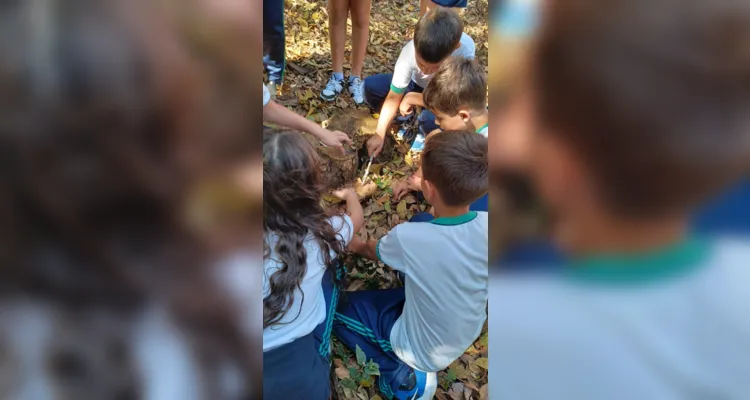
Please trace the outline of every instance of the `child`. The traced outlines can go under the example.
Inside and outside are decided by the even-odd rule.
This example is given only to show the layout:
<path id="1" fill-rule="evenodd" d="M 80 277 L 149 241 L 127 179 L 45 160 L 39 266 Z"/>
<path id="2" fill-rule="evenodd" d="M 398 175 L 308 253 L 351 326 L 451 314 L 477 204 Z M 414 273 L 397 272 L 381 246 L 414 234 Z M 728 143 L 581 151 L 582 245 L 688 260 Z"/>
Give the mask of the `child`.
<path id="1" fill-rule="evenodd" d="M 436 1 L 428 0 L 420 0 L 420 11 L 419 13 L 420 17 L 424 15 L 431 10 L 440 7 L 451 8 L 466 9 L 468 2 L 467 0 L 434 0 Z"/>
<path id="2" fill-rule="evenodd" d="M 2 37 L 24 38 L 23 42 L 0 46 L 0 87 L 14 90 L 0 90 L 0 120 L 4 121 L 0 138 L 0 241 L 0 293 L 0 398 L 25 400 L 78 399 L 138 399 L 161 400 L 244 399 L 260 397 L 261 369 L 257 359 L 259 325 L 245 309 L 257 309 L 256 258 L 232 256 L 233 249 L 216 247 L 204 237 L 205 224 L 192 218 L 193 193 L 207 181 L 212 181 L 252 155 L 247 133 L 255 129 L 255 118 L 247 118 L 256 107 L 257 92 L 243 83 L 253 78 L 225 71 L 252 71 L 241 57 L 222 57 L 217 55 L 247 53 L 247 37 L 236 37 L 235 21 L 224 18 L 213 2 L 183 3 L 180 9 L 161 7 L 153 2 L 83 0 L 65 4 L 21 2 L 4 3 L 0 10 Z M 241 265 L 242 297 L 235 297 L 222 280 L 228 269 L 222 258 Z M 185 25 L 173 23 L 189 14 L 190 26 L 209 27 L 226 42 L 197 39 Z M 205 57 L 186 56 L 200 44 Z M 243 226 L 240 236 L 245 239 L 256 231 Z M 228 211 L 236 220 L 246 216 L 244 211 Z M 225 226 L 215 226 L 212 232 L 223 233 Z M 195 84 L 196 71 L 201 71 L 200 84 Z M 103 67 L 102 60 L 109 60 L 114 67 Z"/>
<path id="3" fill-rule="evenodd" d="M 316 153 L 310 144 L 297 132 L 282 132 L 263 136 L 264 167 L 263 180 L 265 250 L 263 284 L 263 360 L 264 364 L 263 383 L 264 398 L 327 400 L 330 394 L 329 380 L 330 331 L 337 300 L 340 275 L 336 273 L 336 258 L 341 255 L 353 236 L 364 224 L 363 212 L 356 193 L 353 189 L 339 190 L 334 194 L 345 200 L 349 215 L 328 217 L 321 206 L 322 186 Z M 324 296 L 323 285 L 329 289 Z"/>
<path id="4" fill-rule="evenodd" d="M 263 120 L 272 123 L 287 127 L 291 129 L 309 133 L 318 138 L 323 145 L 337 148 L 343 151 L 343 144 L 347 143 L 351 144 L 351 140 L 346 133 L 338 131 L 330 131 L 322 127 L 314 122 L 299 115 L 272 100 L 271 95 L 267 87 L 263 84 Z"/>
<path id="5" fill-rule="evenodd" d="M 344 80 L 343 69 L 347 24 L 347 18 L 351 10 L 352 28 L 352 52 L 351 71 L 348 82 L 348 91 L 357 105 L 361 105 L 364 101 L 363 92 L 362 72 L 369 36 L 369 23 L 371 4 L 371 0 L 328 0 L 329 30 L 333 72 L 321 94 L 321 98 L 326 101 L 333 101 L 344 90 Z"/>
<path id="6" fill-rule="evenodd" d="M 336 315 L 334 334 L 351 349 L 358 346 L 380 366 L 379 389 L 389 398 L 406 399 L 419 398 L 431 400 L 436 376 L 434 372 L 444 369 L 462 354 L 477 339 L 486 318 L 488 241 L 486 212 L 469 211 L 469 205 L 486 192 L 488 181 L 487 139 L 472 132 L 447 131 L 434 134 L 426 141 L 423 157 L 424 178 L 422 185 L 425 198 L 434 206 L 437 219 L 429 223 L 405 223 L 397 226 L 379 241 L 371 240 L 365 243 L 355 238 L 350 246 L 351 250 L 372 260 L 379 260 L 406 275 L 405 287 L 386 290 L 350 292 Z"/>
<path id="7" fill-rule="evenodd" d="M 381 74 L 368 77 L 364 82 L 365 102 L 374 110 L 379 110 L 380 115 L 375 133 L 368 142 L 368 153 L 373 157 L 377 156 L 382 150 L 387 129 L 399 111 L 403 115 L 411 114 L 415 107 L 423 104 L 422 92 L 445 59 L 452 55 L 474 58 L 475 46 L 473 39 L 463 32 L 463 22 L 456 12 L 442 8 L 437 8 L 422 16 L 416 26 L 413 39 L 403 47 L 392 74 Z M 420 151 L 423 146 L 425 132 L 429 133 L 436 129 L 435 116 L 425 109 L 419 116 L 421 136 L 413 143 L 412 150 Z"/>
<path id="8" fill-rule="evenodd" d="M 566 256 L 565 267 L 541 276 L 493 276 L 490 326 L 492 351 L 490 398 L 522 399 L 750 399 L 750 317 L 750 236 L 741 234 L 732 237 L 694 235 L 689 228 L 690 216 L 697 207 L 748 172 L 750 153 L 750 86 L 746 85 L 750 69 L 749 47 L 736 45 L 750 41 L 750 4 L 731 0 L 699 1 L 618 1 L 581 0 L 570 2 L 549 2 L 532 65 L 535 127 L 529 155 L 533 179 L 552 217 L 551 237 Z"/>
<path id="9" fill-rule="evenodd" d="M 446 130 L 465 130 L 474 131 L 487 137 L 488 133 L 487 87 L 486 75 L 483 68 L 473 60 L 464 57 L 453 56 L 444 61 L 429 83 L 423 94 L 424 106 L 436 116 L 435 121 L 440 128 Z M 410 191 L 419 191 L 421 187 L 422 171 L 421 166 L 414 175 L 403 181 L 398 181 L 393 184 L 393 195 L 398 200 Z M 472 210 L 481 211 L 488 211 L 488 200 L 486 194 L 472 205 Z"/>

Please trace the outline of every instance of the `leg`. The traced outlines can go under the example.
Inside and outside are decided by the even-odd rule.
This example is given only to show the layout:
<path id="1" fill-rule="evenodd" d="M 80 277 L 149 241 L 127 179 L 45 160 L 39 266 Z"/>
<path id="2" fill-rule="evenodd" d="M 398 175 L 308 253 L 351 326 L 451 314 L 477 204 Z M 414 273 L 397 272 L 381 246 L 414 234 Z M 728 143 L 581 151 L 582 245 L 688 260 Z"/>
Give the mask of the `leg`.
<path id="1" fill-rule="evenodd" d="M 425 137 L 434 131 L 439 129 L 439 127 L 435 121 L 436 117 L 430 110 L 424 109 L 419 116 L 419 121 L 420 133 Z"/>
<path id="2" fill-rule="evenodd" d="M 331 269 L 328 269 L 325 273 L 322 282 L 323 291 L 326 304 L 326 319 L 314 329 L 315 346 L 321 357 L 323 357 L 330 364 L 331 342 L 331 337 L 336 311 L 338 305 L 340 293 L 339 288 L 334 281 Z M 335 268 L 339 278 L 346 273 L 344 266 L 340 264 Z"/>
<path id="3" fill-rule="evenodd" d="M 392 79 L 392 74 L 379 74 L 377 75 L 369 76 L 364 81 L 364 99 L 366 104 L 374 111 L 379 112 L 390 90 L 390 86 Z"/>
<path id="4" fill-rule="evenodd" d="M 344 52 L 345 48 L 347 19 L 349 12 L 349 0 L 328 0 L 329 26 L 329 36 L 332 55 L 332 63 L 333 73 L 343 73 Z"/>
<path id="5" fill-rule="evenodd" d="M 330 386 L 329 382 L 330 366 L 318 353 L 313 335 L 309 334 L 290 343 L 263 353 L 263 398 L 284 399 L 296 399 L 327 400 L 330 395 Z"/>
<path id="6" fill-rule="evenodd" d="M 371 0 L 351 0 L 352 36 L 352 64 L 351 75 L 354 77 L 361 77 L 367 45 L 369 40 L 369 29 L 371 5 Z"/>
<path id="7" fill-rule="evenodd" d="M 470 210 L 473 211 L 482 211 L 487 212 L 488 210 L 488 194 L 486 194 L 480 198 L 470 205 Z"/>
<path id="8" fill-rule="evenodd" d="M 358 346 L 364 351 L 367 358 L 371 359 L 379 365 L 380 373 L 378 384 L 381 391 L 386 397 L 391 398 L 406 390 L 399 390 L 401 386 L 415 376 L 412 368 L 400 361 L 393 351 L 389 340 L 391 328 L 402 312 L 405 299 L 405 293 L 403 288 L 368 291 L 347 292 L 343 295 L 341 304 L 334 323 L 334 334 L 348 347 L 354 349 Z M 425 374 L 419 373 L 415 382 L 422 380 Z M 416 383 L 411 386 L 411 391 L 420 390 Z"/>
<path id="9" fill-rule="evenodd" d="M 434 216 L 428 212 L 421 212 L 416 214 L 409 219 L 409 222 L 428 222 L 433 220 Z"/>
<path id="10" fill-rule="evenodd" d="M 278 85 L 282 83 L 285 67 L 285 42 L 284 19 L 284 0 L 263 0 L 263 17 L 264 65 L 268 74 L 268 82 Z"/>

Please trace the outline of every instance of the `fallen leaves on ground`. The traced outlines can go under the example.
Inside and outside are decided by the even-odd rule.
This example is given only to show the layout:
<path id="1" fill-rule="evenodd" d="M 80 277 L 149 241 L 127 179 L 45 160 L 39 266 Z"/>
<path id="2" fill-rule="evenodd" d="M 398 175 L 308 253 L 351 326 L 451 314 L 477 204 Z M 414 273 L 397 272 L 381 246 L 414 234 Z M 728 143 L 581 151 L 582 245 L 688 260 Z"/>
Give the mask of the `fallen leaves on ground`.
<path id="1" fill-rule="evenodd" d="M 281 104 L 326 127 L 332 116 L 357 112 L 367 114 L 356 135 L 368 135 L 374 133 L 377 115 L 370 115 L 366 107 L 357 107 L 346 91 L 330 104 L 320 99 L 320 92 L 331 74 L 331 57 L 328 35 L 328 14 L 325 1 L 289 0 L 285 3 L 286 32 L 287 36 L 286 56 L 288 64 L 285 79 L 277 100 Z M 370 169 L 368 181 L 376 185 L 374 192 L 363 202 L 366 224 L 360 235 L 364 239 L 379 239 L 395 226 L 409 219 L 416 213 L 429 210 L 428 205 L 411 194 L 397 202 L 392 196 L 391 185 L 395 180 L 405 179 L 417 169 L 418 157 L 412 155 L 403 143 L 397 143 L 390 159 L 384 160 L 376 159 Z M 390 0 L 374 0 L 372 6 L 369 43 L 363 73 L 364 77 L 382 73 L 391 73 L 396 60 L 404 44 L 411 39 L 418 16 L 419 0 L 396 1 Z M 466 352 L 447 369 L 438 373 L 439 385 L 436 399 L 487 400 L 487 328 L 486 323 L 480 337 Z M 333 379 L 336 383 L 336 396 L 341 399 L 380 400 L 387 398 L 377 390 L 376 378 L 379 374 L 379 366 L 359 351 L 346 348 L 334 339 Z M 374 262 L 355 256 L 347 256 L 346 263 L 349 269 L 349 291 L 358 290 L 392 288 L 400 284 L 395 272 L 380 262 Z M 466 32 L 475 40 L 478 61 L 486 67 L 488 62 L 487 0 L 469 1 L 469 6 L 463 14 Z M 344 69 L 347 76 L 350 68 L 351 44 L 351 23 L 349 19 Z M 339 200 L 325 195 L 324 200 L 330 207 L 339 204 Z M 360 147 L 365 139 L 353 136 L 353 141 Z"/>

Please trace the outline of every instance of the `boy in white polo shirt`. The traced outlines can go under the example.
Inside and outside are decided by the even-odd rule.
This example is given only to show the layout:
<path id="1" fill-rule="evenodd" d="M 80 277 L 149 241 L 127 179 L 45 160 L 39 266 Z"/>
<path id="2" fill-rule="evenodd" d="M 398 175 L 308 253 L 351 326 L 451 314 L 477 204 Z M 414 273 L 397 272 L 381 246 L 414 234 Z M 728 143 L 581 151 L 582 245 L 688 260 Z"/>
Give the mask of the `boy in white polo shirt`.
<path id="1" fill-rule="evenodd" d="M 463 31 L 464 26 L 460 16 L 453 10 L 442 8 L 432 9 L 420 19 L 415 28 L 414 38 L 403 47 L 392 74 L 380 74 L 367 77 L 364 82 L 364 98 L 369 107 L 380 113 L 376 132 L 368 142 L 368 151 L 371 156 L 377 156 L 382 149 L 387 129 L 399 112 L 404 116 L 413 112 L 414 107 L 422 104 L 422 93 L 432 76 L 450 55 L 475 58 L 475 44 L 472 38 Z M 421 134 L 414 142 L 412 150 L 422 151 L 425 133 L 429 133 L 436 129 L 435 116 L 430 112 L 425 110 L 418 116 Z"/>
<path id="2" fill-rule="evenodd" d="M 442 130 L 461 130 L 474 131 L 488 137 L 487 80 L 484 68 L 472 59 L 459 56 L 452 56 L 444 61 L 427 86 L 423 94 L 423 105 L 436 116 L 436 123 Z M 393 196 L 398 200 L 411 191 L 421 191 L 422 169 L 421 166 L 412 176 L 405 180 L 393 182 Z M 470 209 L 476 211 L 488 211 L 488 197 L 486 193 L 471 205 Z M 429 213 L 419 213 L 414 221 L 425 221 L 433 218 Z"/>
<path id="3" fill-rule="evenodd" d="M 432 134 L 426 142 L 423 157 L 424 178 L 422 186 L 425 197 L 435 208 L 436 219 L 428 223 L 404 223 L 394 228 L 379 241 L 372 240 L 365 243 L 355 238 L 347 248 L 365 257 L 379 260 L 406 275 L 405 287 L 385 290 L 350 292 L 345 296 L 336 316 L 333 333 L 350 348 L 359 347 L 380 366 L 379 389 L 387 398 L 406 399 L 431 399 L 435 389 L 436 377 L 434 373 L 447 367 L 476 340 L 486 319 L 488 242 L 488 220 L 486 212 L 469 211 L 469 205 L 486 192 L 488 181 L 487 139 L 473 132 L 447 131 Z"/>

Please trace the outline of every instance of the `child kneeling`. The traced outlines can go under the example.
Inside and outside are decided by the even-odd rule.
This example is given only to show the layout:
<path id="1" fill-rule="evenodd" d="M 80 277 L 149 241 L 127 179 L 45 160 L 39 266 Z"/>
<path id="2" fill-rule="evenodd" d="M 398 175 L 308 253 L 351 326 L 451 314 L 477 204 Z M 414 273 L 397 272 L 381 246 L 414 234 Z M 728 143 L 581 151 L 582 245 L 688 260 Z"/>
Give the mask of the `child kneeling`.
<path id="1" fill-rule="evenodd" d="M 448 131 L 431 135 L 426 142 L 422 160 L 424 173 L 422 188 L 426 200 L 434 206 L 436 219 L 428 223 L 404 223 L 394 228 L 379 241 L 372 240 L 365 243 L 355 237 L 347 248 L 365 257 L 380 261 L 406 275 L 405 287 L 385 290 L 349 292 L 335 315 L 333 333 L 350 348 L 358 346 L 380 366 L 379 389 L 389 399 L 432 398 L 436 384 L 436 372 L 447 367 L 476 340 L 486 319 L 488 271 L 488 218 L 486 212 L 469 211 L 470 204 L 487 192 L 488 179 L 487 138 L 472 132 Z"/>

